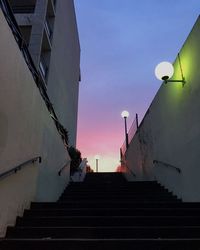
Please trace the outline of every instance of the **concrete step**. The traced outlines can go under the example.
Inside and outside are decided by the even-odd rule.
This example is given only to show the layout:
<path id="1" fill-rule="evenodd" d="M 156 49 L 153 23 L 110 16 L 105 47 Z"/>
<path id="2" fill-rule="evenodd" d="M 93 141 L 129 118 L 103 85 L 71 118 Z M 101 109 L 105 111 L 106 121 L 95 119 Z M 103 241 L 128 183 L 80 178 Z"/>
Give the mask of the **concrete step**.
<path id="1" fill-rule="evenodd" d="M 125 208 L 121 207 L 122 208 L 75 208 L 51 209 L 37 209 L 37 208 L 29 210 L 25 210 L 24 215 L 24 217 L 37 216 L 54 216 L 56 215 L 57 217 L 64 216 L 75 216 L 79 215 L 90 216 L 122 216 L 120 215 L 129 216 L 182 216 L 200 216 L 200 208 L 146 208 L 142 207 L 136 208 Z"/>
<path id="2" fill-rule="evenodd" d="M 0 239 L 0 249 L 7 250 L 16 250 L 50 249 L 88 250 L 94 249 L 98 250 L 102 249 L 107 250 L 134 250 L 172 250 L 200 250 L 200 203 L 183 203 L 155 181 L 151 182 L 138 182 L 128 183 L 121 174 L 109 173 L 101 174 L 88 174 L 84 183 L 71 183 L 63 193 L 58 202 L 32 203 L 30 211 L 26 210 L 24 214 L 23 218 L 17 218 L 16 226 L 7 228 L 7 239 Z"/>
<path id="3" fill-rule="evenodd" d="M 24 227 L 8 228 L 7 234 L 7 238 L 11 237 L 14 238 L 43 238 L 47 237 L 56 238 L 83 238 L 88 239 L 93 238 L 102 239 L 100 238 L 107 239 L 120 238 L 127 239 L 131 238 L 136 239 L 148 238 L 153 239 L 161 238 L 165 239 L 170 238 L 189 238 L 191 239 L 200 238 L 200 226 L 192 227 L 194 226 L 180 226 L 170 227 L 166 226 L 148 227 L 144 226 L 128 227 L 121 227 L 123 226 L 117 227 L 49 227 Z"/>
<path id="4" fill-rule="evenodd" d="M 111 216 L 83 216 L 50 216 L 46 217 L 34 216 L 26 216 L 22 218 L 17 217 L 17 224 L 16 222 L 17 227 L 30 227 L 34 226 L 41 227 L 65 227 L 63 226 L 77 227 L 86 226 L 90 227 L 92 226 L 99 227 L 106 226 L 104 227 L 117 226 L 115 227 L 124 226 L 144 226 L 148 227 L 155 226 L 153 227 L 160 226 L 200 226 L 200 216 L 191 216 L 193 215 L 187 216 Z"/>
<path id="5" fill-rule="evenodd" d="M 200 208 L 200 203 L 183 203 L 179 201 L 175 200 L 169 202 L 161 201 L 163 202 L 157 201 L 147 201 L 141 200 L 143 201 L 138 202 L 131 200 L 132 201 L 123 200 L 119 201 L 113 200 L 107 200 L 103 202 L 98 200 L 82 200 L 84 201 L 77 200 L 69 201 L 71 200 L 68 201 L 60 202 L 35 202 L 31 203 L 31 209 L 37 209 L 35 208 L 46 209 L 52 209 L 73 208 L 117 208 L 121 207 L 128 208 L 170 208 Z"/>
<path id="6" fill-rule="evenodd" d="M 67 194 L 76 195 L 98 195 L 133 195 L 142 196 L 146 195 L 150 196 L 151 195 L 172 195 L 172 193 L 167 191 L 168 190 L 157 190 L 153 192 L 149 190 L 149 191 L 144 192 L 140 190 L 141 191 L 133 190 L 118 190 L 120 191 L 112 190 L 98 190 L 94 191 L 86 190 L 80 190 L 76 189 L 78 190 L 65 190 L 67 191 L 63 192 L 63 195 L 69 195 Z"/>
<path id="7" fill-rule="evenodd" d="M 118 197 L 117 195 L 115 196 L 98 196 L 100 197 L 92 196 L 77 196 L 79 197 L 71 196 L 61 196 L 59 200 L 60 202 L 71 201 L 75 201 L 79 200 L 80 202 L 83 201 L 88 201 L 92 200 L 94 204 L 97 201 L 105 202 L 107 201 L 111 201 L 111 200 L 120 202 L 121 201 L 133 201 L 136 203 L 143 202 L 141 201 L 150 202 L 168 202 L 175 201 L 179 200 L 175 197 L 171 196 L 164 197 L 166 196 L 146 196 L 142 197 L 134 196 L 124 196 Z M 180 199 L 179 201 L 181 201 Z"/>
<path id="8" fill-rule="evenodd" d="M 70 187 L 66 189 L 64 193 L 66 192 L 66 193 L 70 192 L 71 193 L 84 193 L 88 192 L 93 193 L 102 193 L 106 192 L 113 193 L 134 193 L 139 194 L 137 193 L 144 194 L 144 193 L 147 194 L 158 193 L 172 193 L 167 191 L 169 190 L 165 189 L 161 189 L 155 188 L 155 190 L 150 189 L 146 190 L 140 190 L 142 189 L 137 190 L 133 188 L 132 189 L 127 187 L 128 188 L 105 188 L 107 187 L 101 188 L 91 189 L 91 187 L 87 188 L 83 188 L 75 187 L 77 188 L 71 187 L 70 189 Z"/>
<path id="9" fill-rule="evenodd" d="M 176 196 L 166 195 L 146 195 L 142 196 L 132 195 L 125 195 L 127 194 L 121 195 L 116 194 L 110 195 L 106 194 L 98 195 L 93 194 L 77 195 L 69 194 L 67 195 L 63 195 L 60 197 L 60 201 L 67 200 L 88 200 L 92 199 L 99 200 L 120 200 L 139 200 L 137 201 L 144 200 L 156 200 L 161 201 L 165 200 L 168 201 L 172 200 L 176 200 L 177 198 Z"/>
<path id="10" fill-rule="evenodd" d="M 108 250 L 168 250 L 196 250 L 200 249 L 200 239 L 150 239 L 146 238 L 138 239 L 124 239 L 120 238 L 116 239 L 60 239 L 53 239 L 47 238 L 45 239 L 3 239 L 5 240 L 0 239 L 0 249 L 3 250 L 48 250 L 67 250 L 65 249 L 74 250 L 103 250 L 101 249 Z"/>
<path id="11" fill-rule="evenodd" d="M 98 180 L 94 180 L 96 181 L 90 181 L 92 182 L 87 181 L 81 182 L 74 182 L 69 184 L 67 188 L 72 187 L 80 187 L 80 186 L 84 188 L 85 187 L 90 187 L 92 186 L 97 188 L 100 187 L 104 188 L 105 187 L 117 188 L 117 189 L 121 187 L 122 188 L 128 188 L 126 187 L 133 188 L 143 188 L 141 189 L 150 188 L 154 188 L 156 187 L 163 188 L 160 183 L 154 182 L 126 182 L 128 181 L 124 182 L 125 181 L 121 182 L 119 181 L 115 183 L 111 181 L 109 181 L 105 182 L 105 183 Z"/>

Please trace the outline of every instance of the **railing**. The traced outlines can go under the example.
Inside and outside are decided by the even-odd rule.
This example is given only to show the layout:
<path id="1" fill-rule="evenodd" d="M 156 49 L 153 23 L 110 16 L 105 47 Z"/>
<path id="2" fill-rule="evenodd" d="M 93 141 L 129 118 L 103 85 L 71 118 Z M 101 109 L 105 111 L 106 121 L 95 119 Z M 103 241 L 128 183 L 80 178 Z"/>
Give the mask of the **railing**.
<path id="1" fill-rule="evenodd" d="M 48 68 L 43 57 L 41 55 L 40 60 L 39 67 L 42 74 L 44 78 L 46 78 L 48 70 Z"/>
<path id="2" fill-rule="evenodd" d="M 120 149 L 120 153 L 121 157 L 124 156 L 127 149 L 126 146 L 126 141 L 124 141 L 124 142 Z"/>
<path id="3" fill-rule="evenodd" d="M 52 31 L 49 24 L 47 20 L 45 20 L 45 28 L 48 35 L 50 41 L 51 41 L 52 35 Z"/>
<path id="4" fill-rule="evenodd" d="M 39 157 L 36 157 L 27 161 L 24 162 L 11 169 L 0 174 L 0 180 L 5 178 L 11 175 L 16 173 L 20 170 L 26 166 L 31 163 L 33 163 L 37 161 L 38 161 L 40 164 L 42 159 L 41 156 L 37 156 Z"/>
<path id="5" fill-rule="evenodd" d="M 41 60 L 39 64 L 39 67 L 41 72 L 44 77 L 46 77 L 47 68 L 45 66 L 42 60 Z"/>
<path id="6" fill-rule="evenodd" d="M 121 161 L 121 165 L 128 169 L 128 170 L 134 178 L 137 177 L 135 173 L 129 168 L 125 159 L 122 159 Z"/>
<path id="7" fill-rule="evenodd" d="M 67 166 L 68 168 L 69 163 L 70 165 L 71 160 L 70 160 L 58 171 L 58 175 L 61 176 L 62 173 Z"/>
<path id="8" fill-rule="evenodd" d="M 153 160 L 153 164 L 159 164 L 166 167 L 174 169 L 179 173 L 181 173 L 181 169 L 175 166 L 168 163 L 162 162 L 164 161 L 157 160 Z"/>
<path id="9" fill-rule="evenodd" d="M 128 144 L 129 142 L 129 145 L 132 140 L 138 129 L 138 114 L 136 114 L 136 116 L 129 130 L 128 135 Z"/>
<path id="10" fill-rule="evenodd" d="M 126 167 L 130 172 L 133 177 L 136 177 L 136 175 L 126 164 Z"/>
<path id="11" fill-rule="evenodd" d="M 59 121 L 53 107 L 52 103 L 51 103 L 46 90 L 46 85 L 44 80 L 43 80 L 35 66 L 27 46 L 24 40 L 17 23 L 13 13 L 7 1 L 8 0 L 0 0 L 0 7 L 2 10 L 9 26 L 13 33 L 15 39 L 23 55 L 28 67 L 31 72 L 37 86 L 41 95 L 54 122 L 58 132 L 60 135 L 62 139 L 65 146 L 68 147 L 68 133 L 61 123 Z"/>

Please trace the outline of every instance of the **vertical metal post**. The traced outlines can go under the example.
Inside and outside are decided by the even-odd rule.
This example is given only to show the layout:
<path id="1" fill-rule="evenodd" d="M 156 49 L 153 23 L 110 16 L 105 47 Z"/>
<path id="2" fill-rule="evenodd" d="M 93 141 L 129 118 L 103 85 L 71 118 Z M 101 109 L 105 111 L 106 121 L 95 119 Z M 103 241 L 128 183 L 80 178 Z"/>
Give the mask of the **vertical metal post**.
<path id="1" fill-rule="evenodd" d="M 121 147 L 120 149 L 120 161 L 122 161 L 123 156 Z"/>
<path id="2" fill-rule="evenodd" d="M 137 130 L 139 127 L 138 118 L 138 114 L 136 112 L 136 122 Z"/>
<path id="3" fill-rule="evenodd" d="M 185 79 L 183 73 L 182 65 L 181 62 L 180 55 L 178 52 L 178 60 L 180 68 L 182 80 L 182 86 L 184 87 L 185 82 L 186 84 Z"/>
<path id="4" fill-rule="evenodd" d="M 126 149 L 128 149 L 128 144 L 129 146 L 128 139 L 127 126 L 127 117 L 124 117 L 125 125 L 125 135 L 126 145 Z"/>
<path id="5" fill-rule="evenodd" d="M 96 172 L 98 172 L 98 159 L 96 159 Z"/>

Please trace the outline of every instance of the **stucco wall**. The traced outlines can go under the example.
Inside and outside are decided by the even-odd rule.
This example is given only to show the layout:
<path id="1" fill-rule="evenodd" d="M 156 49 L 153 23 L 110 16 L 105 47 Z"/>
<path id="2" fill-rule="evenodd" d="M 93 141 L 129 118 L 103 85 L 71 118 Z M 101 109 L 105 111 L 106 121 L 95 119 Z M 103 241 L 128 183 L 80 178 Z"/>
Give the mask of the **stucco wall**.
<path id="1" fill-rule="evenodd" d="M 129 150 L 126 153 L 126 155 L 124 159 L 124 165 L 128 166 L 128 168 L 125 168 L 125 173 L 124 173 L 126 177 L 129 181 L 139 180 L 143 179 L 142 161 L 140 143 L 139 139 L 138 134 L 135 134 L 134 139 L 129 146 Z M 131 172 L 132 170 L 132 174 Z"/>
<path id="2" fill-rule="evenodd" d="M 51 118 L 44 102 L 38 90 L 10 29 L 0 9 L 0 35 L 0 49 L 0 142 L 0 173 L 10 169 L 17 165 L 38 155 L 42 156 L 42 164 L 28 167 L 9 177 L 0 181 L 0 234 L 2 235 L 5 231 L 6 225 L 14 223 L 15 216 L 22 213 L 24 208 L 29 206 L 31 201 L 56 201 L 69 180 L 69 168 L 66 168 L 61 177 L 58 176 L 58 171 L 65 163 L 69 161 L 69 156 L 57 131 L 54 123 Z"/>
<path id="3" fill-rule="evenodd" d="M 74 6 L 73 0 L 61 0 L 56 2 L 56 16 L 54 25 L 54 29 L 52 43 L 52 47 L 48 79 L 48 93 L 53 104 L 56 112 L 62 124 L 66 127 L 69 132 L 69 144 L 75 146 L 76 144 L 77 119 L 79 82 L 80 48 L 77 27 Z"/>
<path id="4" fill-rule="evenodd" d="M 199 114 L 200 106 L 200 58 L 199 54 L 200 50 L 200 19 L 198 19 L 180 51 L 180 58 L 184 76 L 186 80 L 184 88 L 181 83 L 174 83 L 162 84 L 147 112 L 139 128 L 138 132 L 131 142 L 127 155 L 127 160 L 129 167 L 140 173 L 145 179 L 156 179 L 171 190 L 185 201 L 200 201 L 200 168 L 199 163 L 200 133 L 200 118 Z M 179 63 L 177 57 L 174 63 L 175 69 L 175 73 L 172 79 L 181 79 Z M 181 173 L 172 168 L 159 164 L 153 165 L 153 160 L 159 160 L 173 165 L 181 170 Z M 140 148 L 139 155 L 136 151 Z M 138 155 L 142 156 L 138 160 Z"/>

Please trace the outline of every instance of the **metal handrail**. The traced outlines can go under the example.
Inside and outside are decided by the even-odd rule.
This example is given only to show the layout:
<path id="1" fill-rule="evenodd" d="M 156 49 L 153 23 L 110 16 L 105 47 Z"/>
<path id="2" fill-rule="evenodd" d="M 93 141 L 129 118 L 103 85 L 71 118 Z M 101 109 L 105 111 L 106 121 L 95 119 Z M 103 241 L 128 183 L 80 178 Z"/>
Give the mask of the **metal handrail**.
<path id="1" fill-rule="evenodd" d="M 63 171 L 68 165 L 71 161 L 70 159 L 58 172 L 58 175 L 61 176 L 61 174 Z"/>
<path id="2" fill-rule="evenodd" d="M 126 162 L 127 161 L 121 160 L 121 164 L 124 164 L 127 169 L 129 170 L 133 177 L 137 177 L 137 176 L 128 166 Z"/>
<path id="3" fill-rule="evenodd" d="M 183 172 L 181 170 L 181 169 L 175 166 L 168 163 L 162 162 L 164 161 L 157 160 L 153 160 L 153 164 L 160 164 L 166 167 L 173 168 L 174 169 L 179 173 Z"/>
<path id="4" fill-rule="evenodd" d="M 33 163 L 37 161 L 38 160 L 40 164 L 42 160 L 41 156 L 39 156 L 34 158 L 33 158 L 20 164 L 15 167 L 0 174 L 0 180 L 6 177 L 7 177 L 12 174 L 17 173 L 17 171 L 21 170 L 23 168 L 30 163 Z"/>
<path id="5" fill-rule="evenodd" d="M 129 169 L 130 173 L 134 176 L 132 177 L 136 177 L 136 175 L 126 164 L 126 167 Z"/>
<path id="6" fill-rule="evenodd" d="M 52 35 L 52 31 L 50 26 L 48 20 L 45 20 L 45 24 L 44 22 L 45 26 L 45 28 L 48 35 L 50 41 L 51 41 Z"/>

